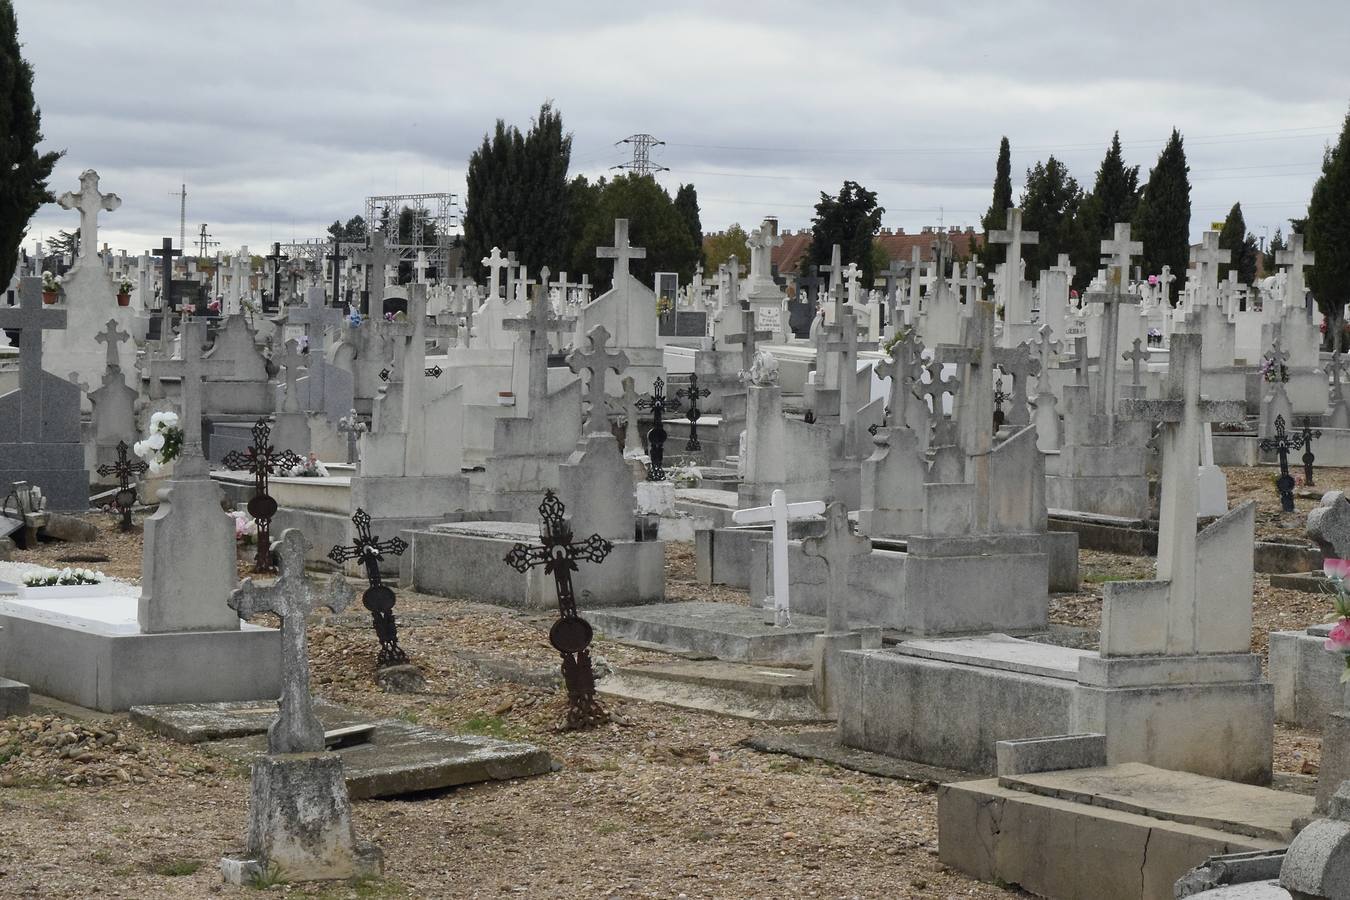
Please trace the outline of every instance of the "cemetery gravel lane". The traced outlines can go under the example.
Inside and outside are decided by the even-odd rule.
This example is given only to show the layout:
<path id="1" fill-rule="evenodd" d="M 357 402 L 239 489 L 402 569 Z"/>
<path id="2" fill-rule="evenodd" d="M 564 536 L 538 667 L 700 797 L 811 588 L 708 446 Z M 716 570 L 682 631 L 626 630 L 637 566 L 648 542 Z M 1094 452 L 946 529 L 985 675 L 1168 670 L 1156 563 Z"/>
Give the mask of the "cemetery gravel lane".
<path id="1" fill-rule="evenodd" d="M 402 643 L 429 677 L 426 695 L 384 695 L 369 679 L 377 646 L 367 615 L 352 614 L 316 620 L 310 625 L 316 690 L 320 695 L 380 715 L 534 741 L 548 748 L 564 766 L 559 773 L 521 781 L 468 787 L 416 799 L 354 803 L 355 828 L 385 850 L 389 878 L 358 895 L 378 897 L 1006 897 L 1014 894 L 947 871 L 936 858 L 935 794 L 930 788 L 749 750 L 738 743 L 759 725 L 644 704 L 611 704 L 616 722 L 595 732 L 562 734 L 552 730 L 564 707 L 560 690 L 487 678 L 472 658 L 486 653 L 515 665 L 522 674 L 556 670 L 558 659 L 546 642 L 548 617 L 398 592 Z M 0 778 L 13 773 L 13 785 L 0 791 L 0 896 L 168 898 L 240 893 L 219 883 L 217 858 L 242 844 L 247 802 L 247 771 L 208 753 L 141 732 L 121 717 L 101 717 L 93 723 L 147 754 L 155 771 L 142 783 L 65 784 L 65 779 L 88 769 L 93 760 L 0 752 Z M 139 569 L 140 539 L 109 543 L 108 573 Z M 596 654 L 614 663 L 670 657 L 600 640 Z M 293 896 L 356 897 L 347 884 L 282 887 Z M 691 567 L 675 559 L 672 594 L 712 599 L 685 574 Z M 49 545 L 14 558 L 32 562 L 53 552 Z M 53 728 L 77 727 L 68 719 L 52 719 Z"/>

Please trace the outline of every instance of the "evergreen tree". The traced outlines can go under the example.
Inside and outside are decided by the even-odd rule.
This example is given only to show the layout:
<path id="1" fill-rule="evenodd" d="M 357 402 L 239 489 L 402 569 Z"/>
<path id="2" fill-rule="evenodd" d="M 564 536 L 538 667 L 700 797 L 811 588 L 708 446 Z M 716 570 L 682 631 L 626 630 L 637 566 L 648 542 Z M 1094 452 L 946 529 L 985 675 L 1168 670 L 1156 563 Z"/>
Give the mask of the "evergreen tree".
<path id="1" fill-rule="evenodd" d="M 1307 246 L 1315 255 L 1316 264 L 1306 271 L 1308 286 L 1316 300 L 1319 308 L 1333 325 L 1327 332 L 1339 336 L 1342 332 L 1345 304 L 1350 301 L 1350 114 L 1347 114 L 1337 145 L 1327 148 L 1324 157 L 1322 174 L 1314 184 L 1303 231 Z"/>
<path id="2" fill-rule="evenodd" d="M 569 251 L 572 225 L 569 203 L 572 191 L 567 180 L 572 138 L 563 132 L 561 114 L 546 102 L 526 134 L 498 119 L 493 135 L 485 135 L 482 144 L 470 157 L 466 177 L 466 208 L 463 218 L 466 267 L 480 277 L 482 273 L 481 259 L 496 245 L 502 252 L 515 251 L 519 262 L 534 271 L 543 266 L 559 267 Z"/>
<path id="3" fill-rule="evenodd" d="M 1267 275 L 1273 274 L 1276 270 L 1276 254 L 1287 249 L 1281 227 L 1277 227 L 1275 233 L 1270 240 L 1262 262 L 1262 270 Z"/>
<path id="4" fill-rule="evenodd" d="M 838 195 L 832 197 L 822 192 L 815 208 L 816 214 L 813 220 L 813 238 L 805 270 L 809 271 L 810 265 L 825 265 L 830 262 L 834 243 L 840 245 L 842 264 L 855 263 L 861 268 L 861 284 L 873 285 L 875 262 L 872 251 L 873 237 L 879 229 L 885 210 L 877 204 L 877 194 L 852 181 L 845 181 Z"/>
<path id="5" fill-rule="evenodd" d="M 586 216 L 578 220 L 579 226 L 570 255 L 569 278 L 588 273 L 597 293 L 611 286 L 613 263 L 595 256 L 596 248 L 612 246 L 615 218 L 629 219 L 629 243 L 646 249 L 646 258 L 631 260 L 628 271 L 639 281 L 651 287 L 655 271 L 676 272 L 683 284 L 691 278 L 700 253 L 685 220 L 668 194 L 652 176 L 629 173 L 607 182 L 602 178 L 593 187 L 583 178 L 577 178 L 569 189 Z"/>
<path id="6" fill-rule="evenodd" d="M 699 252 L 699 261 L 703 261 L 703 233 L 696 189 L 693 184 L 681 184 L 675 194 L 674 203 L 675 207 L 682 217 Z"/>
<path id="7" fill-rule="evenodd" d="M 749 250 L 747 244 L 748 234 L 739 223 L 734 223 L 724 231 L 708 235 L 704 238 L 703 249 L 706 275 L 716 272 L 719 267 L 727 262 L 730 256 L 735 255 L 743 268 L 748 267 L 748 258 Z"/>
<path id="8" fill-rule="evenodd" d="M 1234 268 L 1238 271 L 1238 280 L 1244 284 L 1250 284 L 1255 280 L 1259 253 L 1256 238 L 1247 231 L 1243 214 L 1239 203 L 1235 203 L 1225 221 L 1219 237 L 1219 248 L 1232 251 L 1233 264 L 1220 264 L 1219 271 L 1220 280 L 1226 279 L 1230 270 Z"/>
<path id="9" fill-rule="evenodd" d="M 1116 132 L 1105 156 L 1097 171 L 1092 194 L 1095 221 L 1091 223 L 1094 235 L 1099 241 L 1113 237 L 1115 224 L 1132 222 L 1138 204 L 1140 191 L 1138 183 L 1139 166 L 1128 167 L 1124 164 L 1118 131 Z"/>
<path id="10" fill-rule="evenodd" d="M 1006 222 L 1006 210 L 1013 205 L 1011 177 L 1010 146 L 1008 139 L 1005 135 L 1001 140 L 996 165 L 996 170 L 991 205 L 982 218 L 981 223 L 985 238 L 984 249 L 980 254 L 979 259 L 987 272 L 991 272 L 1002 257 L 1001 248 L 989 244 L 988 236 L 991 231 L 1005 228 Z"/>
<path id="11" fill-rule="evenodd" d="M 1055 264 L 1059 251 L 1084 245 L 1078 211 L 1084 198 L 1080 187 L 1064 165 L 1052 155 L 1045 163 L 1038 162 L 1032 169 L 1027 170 L 1025 185 L 1020 202 L 1024 230 L 1038 232 L 1037 244 L 1024 247 L 1023 257 L 1027 260 L 1028 277 Z M 996 245 L 1000 251 L 1004 245 Z"/>
<path id="12" fill-rule="evenodd" d="M 1159 273 L 1164 265 L 1169 266 L 1175 279 L 1172 286 L 1174 292 L 1182 288 L 1189 259 L 1190 187 L 1182 136 L 1174 127 L 1167 144 L 1160 154 L 1157 164 L 1151 171 L 1135 213 L 1133 238 L 1143 242 L 1142 268 L 1146 275 Z"/>
<path id="13" fill-rule="evenodd" d="M 41 116 L 32 92 L 33 70 L 21 55 L 16 20 L 11 0 L 0 0 L 0 284 L 8 284 L 13 275 L 20 247 L 26 234 L 29 220 L 41 205 L 55 200 L 46 183 L 56 162 L 62 154 L 54 152 L 39 154 L 36 148 L 43 138 L 40 130 Z"/>

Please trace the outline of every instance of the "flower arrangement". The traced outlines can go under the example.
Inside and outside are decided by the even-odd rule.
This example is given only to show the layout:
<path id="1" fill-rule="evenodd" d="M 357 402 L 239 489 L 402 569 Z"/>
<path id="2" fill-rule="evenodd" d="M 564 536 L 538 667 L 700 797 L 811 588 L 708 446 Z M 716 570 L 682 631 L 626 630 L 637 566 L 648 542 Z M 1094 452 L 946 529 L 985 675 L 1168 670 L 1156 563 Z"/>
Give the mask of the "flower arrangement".
<path id="1" fill-rule="evenodd" d="M 1341 683 L 1350 682 L 1350 599 L 1347 595 L 1346 579 L 1350 574 L 1350 560 L 1338 559 L 1325 559 L 1323 566 L 1323 572 L 1332 585 L 1335 591 L 1334 607 L 1337 620 L 1324 643 L 1324 649 L 1329 652 L 1341 654 L 1344 658 L 1345 665 L 1340 679 Z"/>
<path id="2" fill-rule="evenodd" d="M 184 435 L 179 425 L 178 415 L 173 412 L 158 412 L 151 415 L 148 434 L 143 440 L 137 441 L 133 448 L 134 452 L 149 463 L 150 473 L 157 473 L 180 454 Z"/>
<path id="3" fill-rule="evenodd" d="M 218 296 L 207 304 L 207 308 L 210 313 L 219 314 L 221 309 L 221 301 Z"/>
<path id="4" fill-rule="evenodd" d="M 1262 361 L 1260 368 L 1261 373 L 1264 380 L 1269 383 L 1287 383 L 1289 379 L 1288 367 L 1281 363 L 1277 366 L 1273 358 L 1265 357 Z"/>
<path id="5" fill-rule="evenodd" d="M 249 545 L 257 541 L 257 523 L 245 510 L 233 510 L 228 513 L 234 522 L 234 530 L 236 542 Z"/>
<path id="6" fill-rule="evenodd" d="M 133 287 L 132 283 L 127 279 L 124 278 L 119 281 L 118 288 L 118 294 L 130 294 Z"/>
<path id="7" fill-rule="evenodd" d="M 33 572 L 24 576 L 23 582 L 26 587 L 42 587 L 98 584 L 104 581 L 106 576 L 101 572 L 80 568 L 67 568 L 60 570 L 44 570 L 40 572 Z"/>
<path id="8" fill-rule="evenodd" d="M 329 472 L 316 453 L 311 452 L 300 464 L 290 469 L 287 474 L 291 477 L 329 477 Z"/>
<path id="9" fill-rule="evenodd" d="M 356 310 L 352 310 L 348 316 L 348 322 L 350 326 L 357 327 L 361 325 L 363 321 L 361 313 Z"/>
<path id="10" fill-rule="evenodd" d="M 44 271 L 42 275 L 42 290 L 49 293 L 59 291 L 59 283 L 55 274 L 50 271 Z"/>
<path id="11" fill-rule="evenodd" d="M 658 298 L 656 307 L 658 316 L 666 316 L 674 309 L 673 304 L 669 297 L 662 296 Z"/>
<path id="12" fill-rule="evenodd" d="M 701 471 L 695 466 L 693 464 L 668 469 L 668 477 L 678 488 L 697 488 L 701 482 Z"/>

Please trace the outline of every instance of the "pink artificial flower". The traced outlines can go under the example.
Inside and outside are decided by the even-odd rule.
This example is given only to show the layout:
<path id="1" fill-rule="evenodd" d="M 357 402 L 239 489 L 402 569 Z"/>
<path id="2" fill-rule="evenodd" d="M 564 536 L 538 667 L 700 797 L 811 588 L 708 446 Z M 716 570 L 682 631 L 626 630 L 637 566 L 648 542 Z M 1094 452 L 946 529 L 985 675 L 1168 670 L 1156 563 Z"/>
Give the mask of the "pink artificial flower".
<path id="1" fill-rule="evenodd" d="M 1350 620 L 1342 618 L 1332 628 L 1324 644 L 1324 650 L 1345 654 L 1350 654 Z"/>
<path id="2" fill-rule="evenodd" d="M 1324 575 L 1328 578 L 1346 578 L 1350 573 L 1350 560 L 1340 559 L 1324 559 L 1323 569 Z"/>

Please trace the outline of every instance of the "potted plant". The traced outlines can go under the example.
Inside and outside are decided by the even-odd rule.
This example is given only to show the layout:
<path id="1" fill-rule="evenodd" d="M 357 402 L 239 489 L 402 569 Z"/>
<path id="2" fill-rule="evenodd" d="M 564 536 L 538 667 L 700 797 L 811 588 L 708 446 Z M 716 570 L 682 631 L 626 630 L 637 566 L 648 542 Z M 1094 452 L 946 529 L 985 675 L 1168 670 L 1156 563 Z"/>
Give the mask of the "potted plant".
<path id="1" fill-rule="evenodd" d="M 157 475 L 177 457 L 181 449 L 184 435 L 179 423 L 177 414 L 171 411 L 153 413 L 150 418 L 149 431 L 145 439 L 136 442 L 133 448 L 135 454 L 148 462 L 150 474 Z"/>
<path id="2" fill-rule="evenodd" d="M 132 287 L 131 281 L 125 279 L 121 279 L 118 286 L 117 301 L 118 306 L 123 307 L 129 306 Z"/>
<path id="3" fill-rule="evenodd" d="M 24 575 L 22 584 L 18 586 L 17 596 L 21 599 L 66 599 L 106 595 L 107 591 L 102 584 L 105 578 L 104 573 L 78 568 L 67 568 L 60 570 L 46 569 Z"/>
<path id="4" fill-rule="evenodd" d="M 56 304 L 59 294 L 59 283 L 54 273 L 47 271 L 42 274 L 42 294 L 44 303 L 49 304 Z"/>

